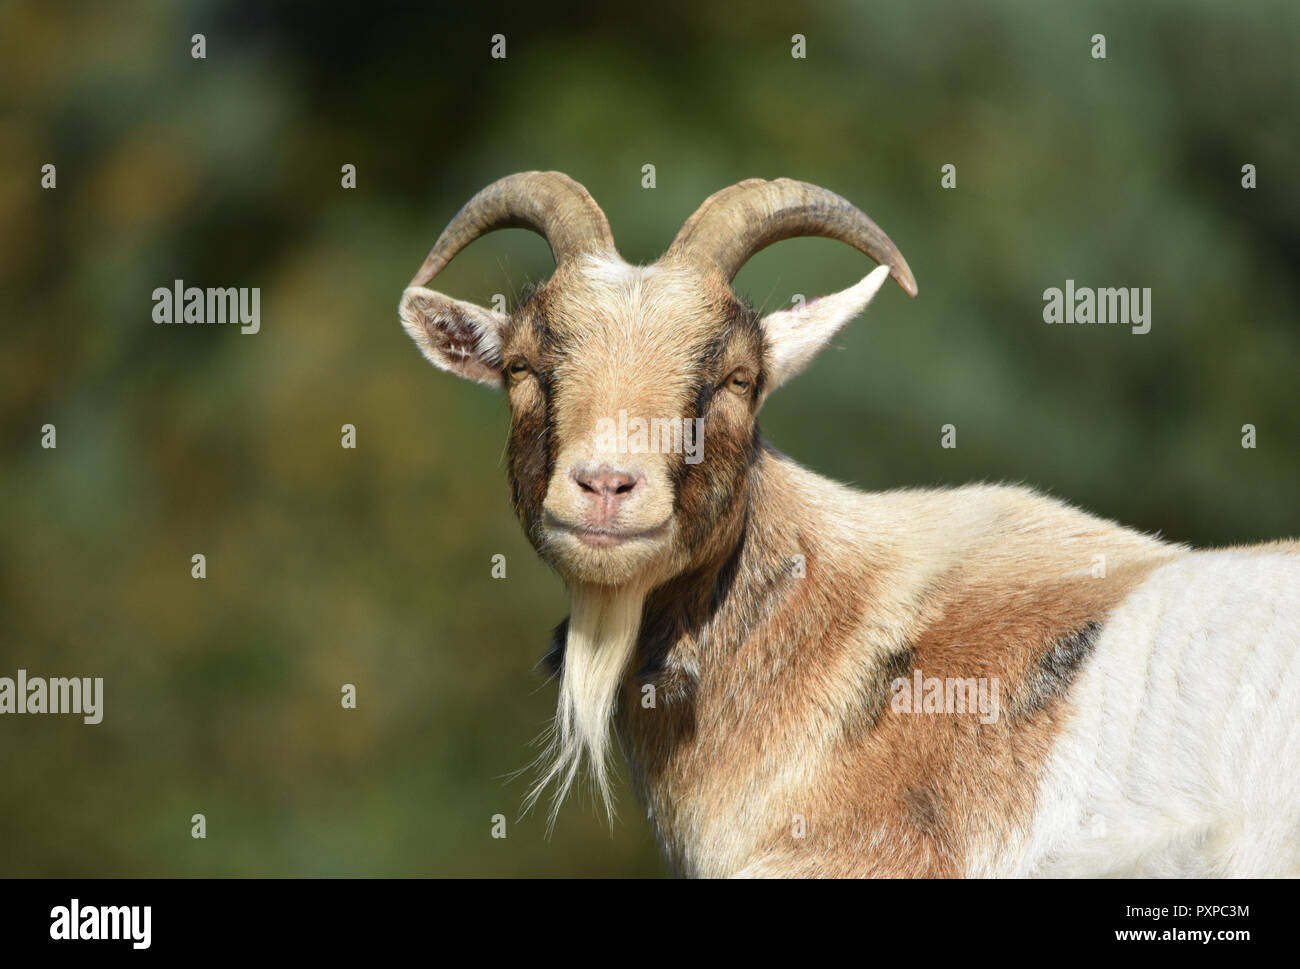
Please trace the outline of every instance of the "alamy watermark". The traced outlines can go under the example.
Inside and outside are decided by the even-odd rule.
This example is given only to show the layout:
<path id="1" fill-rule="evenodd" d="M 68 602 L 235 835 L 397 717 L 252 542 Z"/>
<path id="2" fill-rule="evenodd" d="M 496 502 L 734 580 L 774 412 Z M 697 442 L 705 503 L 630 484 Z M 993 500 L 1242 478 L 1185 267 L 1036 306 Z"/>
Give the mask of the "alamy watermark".
<path id="1" fill-rule="evenodd" d="M 910 714 L 978 714 L 981 723 L 990 724 L 997 720 L 1000 712 L 999 681 L 996 677 L 988 678 L 924 677 L 920 669 L 914 669 L 912 678 L 900 677 L 891 681 L 891 709 L 893 713 Z"/>
<path id="2" fill-rule="evenodd" d="M 103 677 L 51 677 L 28 677 L 26 669 L 18 669 L 16 678 L 0 677 L 0 714 L 80 714 L 85 724 L 99 724 L 103 716 Z"/>
<path id="3" fill-rule="evenodd" d="M 1134 334 L 1146 334 L 1151 329 L 1151 288 L 1107 288 L 1076 287 L 1073 279 L 1067 279 L 1064 290 L 1054 287 L 1044 290 L 1043 321 L 1048 324 L 1105 324 L 1109 323 L 1130 326 Z"/>
<path id="4" fill-rule="evenodd" d="M 73 897 L 68 906 L 55 906 L 50 912 L 51 924 L 49 934 L 51 939 L 57 941 L 129 941 L 136 950 L 148 949 L 151 944 L 151 905 L 105 906 L 82 905 L 79 899 Z"/>
<path id="5" fill-rule="evenodd" d="M 629 418 L 625 409 L 619 409 L 617 420 L 604 416 L 596 421 L 594 447 L 600 453 L 636 454 L 641 453 L 682 453 L 686 464 L 699 464 L 703 456 L 704 419 L 700 418 Z"/>
<path id="6" fill-rule="evenodd" d="M 183 280 L 176 279 L 172 287 L 158 287 L 152 292 L 153 307 L 152 318 L 155 323 L 218 324 L 239 323 L 241 334 L 256 334 L 260 329 L 260 288 L 210 287 L 206 289 L 185 286 Z"/>

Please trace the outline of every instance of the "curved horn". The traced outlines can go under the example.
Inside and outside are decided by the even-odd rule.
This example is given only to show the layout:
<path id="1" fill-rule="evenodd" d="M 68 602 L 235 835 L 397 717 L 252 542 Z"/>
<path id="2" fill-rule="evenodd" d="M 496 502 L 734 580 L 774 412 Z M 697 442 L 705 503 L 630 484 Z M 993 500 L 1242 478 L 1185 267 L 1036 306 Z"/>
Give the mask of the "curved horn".
<path id="1" fill-rule="evenodd" d="M 579 253 L 612 251 L 614 243 L 607 219 L 592 197 L 582 185 L 560 172 L 522 172 L 502 178 L 477 193 L 453 218 L 444 230 L 409 285 L 422 286 L 434 278 L 459 251 L 483 235 L 502 228 L 527 228 L 543 236 L 548 242 L 557 265 Z"/>
<path id="2" fill-rule="evenodd" d="M 773 243 L 796 237 L 828 237 L 847 243 L 890 269 L 890 274 L 911 297 L 917 296 L 917 285 L 907 263 L 892 241 L 868 216 L 841 196 L 812 184 L 784 178 L 771 181 L 749 179 L 715 193 L 707 199 L 680 229 L 668 252 L 717 269 L 729 282 L 752 256 Z"/>

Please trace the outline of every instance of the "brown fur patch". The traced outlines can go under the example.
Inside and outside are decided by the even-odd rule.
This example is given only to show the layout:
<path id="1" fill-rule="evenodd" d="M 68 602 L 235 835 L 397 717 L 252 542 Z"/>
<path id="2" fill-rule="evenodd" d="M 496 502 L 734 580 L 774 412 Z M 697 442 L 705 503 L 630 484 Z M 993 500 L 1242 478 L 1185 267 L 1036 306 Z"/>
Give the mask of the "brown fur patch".
<path id="1" fill-rule="evenodd" d="M 941 814 L 938 802 L 934 794 L 925 787 L 915 786 L 907 788 L 904 792 L 902 800 L 909 823 L 921 833 L 937 833 L 941 826 Z"/>
<path id="2" fill-rule="evenodd" d="M 750 865 L 782 874 L 958 876 L 974 846 L 1003 842 L 1022 833 L 1032 812 L 1037 771 L 1068 713 L 1068 685 L 1088 655 L 1087 643 L 1122 597 L 1176 549 L 1019 489 L 987 487 L 858 497 L 764 451 L 751 476 L 747 534 L 732 581 L 721 600 L 710 594 L 717 573 L 706 569 L 651 594 L 641 646 L 665 673 L 690 669 L 692 689 L 650 711 L 626 702 L 618 720 L 637 786 L 674 865 L 685 873 L 724 875 Z M 906 667 L 935 678 L 998 678 L 1003 698 L 1001 715 L 991 724 L 972 714 L 894 713 L 881 689 Z M 1093 579 L 1087 568 L 1093 554 L 1107 555 L 1109 578 Z M 788 565 L 794 553 L 806 556 L 807 577 L 795 578 Z"/>

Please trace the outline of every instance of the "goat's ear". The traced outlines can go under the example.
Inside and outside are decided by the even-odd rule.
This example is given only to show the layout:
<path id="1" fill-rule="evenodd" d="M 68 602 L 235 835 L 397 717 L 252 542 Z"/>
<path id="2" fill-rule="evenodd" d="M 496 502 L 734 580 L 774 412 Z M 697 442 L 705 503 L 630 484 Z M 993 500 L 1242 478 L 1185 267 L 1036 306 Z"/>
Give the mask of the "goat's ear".
<path id="1" fill-rule="evenodd" d="M 815 299 L 797 307 L 772 313 L 761 320 L 767 351 L 767 392 L 773 390 L 800 372 L 838 331 L 864 309 L 889 276 L 889 267 L 880 265 L 856 285 L 840 292 Z"/>
<path id="2" fill-rule="evenodd" d="M 510 318 L 506 315 L 472 303 L 457 300 L 421 287 L 410 287 L 404 291 L 398 310 L 403 326 L 422 352 L 435 366 L 465 378 L 497 388 L 502 387 L 500 348 L 501 331 Z"/>

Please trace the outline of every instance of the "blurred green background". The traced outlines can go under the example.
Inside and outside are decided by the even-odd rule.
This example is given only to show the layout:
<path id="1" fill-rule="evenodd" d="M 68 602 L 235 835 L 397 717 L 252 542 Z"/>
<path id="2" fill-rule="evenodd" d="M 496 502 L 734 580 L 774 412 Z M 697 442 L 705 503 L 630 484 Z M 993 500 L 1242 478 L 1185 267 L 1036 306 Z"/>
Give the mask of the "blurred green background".
<path id="1" fill-rule="evenodd" d="M 526 782 L 508 780 L 553 712 L 554 690 L 533 667 L 567 607 L 561 583 L 536 560 L 507 507 L 504 400 L 430 368 L 398 326 L 397 297 L 445 222 L 483 184 L 518 169 L 561 169 L 586 184 L 607 213 L 626 259 L 652 261 L 708 193 L 746 177 L 796 177 L 833 188 L 870 212 L 905 252 L 921 286 L 915 303 L 891 285 L 814 366 L 764 408 L 762 426 L 777 446 L 819 471 L 869 489 L 982 480 L 1023 481 L 1130 525 L 1201 545 L 1247 542 L 1300 533 L 1297 487 L 1300 251 L 1296 3 L 782 3 L 746 9 L 718 0 L 567 9 L 249 3 L 9 4 L 0 9 L 0 208 L 4 326 L 0 369 L 0 674 L 104 676 L 105 719 L 96 727 L 72 717 L 0 717 L 0 874 L 657 874 L 664 870 L 637 805 L 625 788 L 612 835 L 584 798 L 567 804 L 549 841 L 542 817 L 515 822 Z M 767 309 L 855 283 L 871 264 L 840 243 L 798 239 L 759 254 L 736 286 Z M 551 271 L 545 242 L 518 230 L 475 243 L 439 278 L 438 288 L 485 303 Z M 261 287 L 261 330 L 153 325 L 151 291 L 178 278 L 196 286 Z M 1151 287 L 1153 328 L 1044 326 L 1042 292 L 1070 278 L 1082 285 Z M 340 684 L 357 684 L 359 709 L 340 709 Z M 939 448 L 942 424 L 957 424 L 958 448 Z M 190 816 L 207 815 L 208 839 L 190 838 Z M 57 425 L 57 450 L 40 448 L 42 424 Z M 1242 164 L 1257 165 L 1259 188 L 1242 190 Z M 1257 425 L 1258 449 L 1240 447 L 1242 424 Z M 191 555 L 207 555 L 208 578 L 191 579 Z M 506 34 L 507 58 L 489 58 L 492 34 Z M 207 59 L 191 58 L 191 34 L 206 34 Z M 342 424 L 357 426 L 357 449 L 340 448 Z M 957 166 L 957 189 L 940 189 L 943 164 Z M 1090 57 L 1092 34 L 1106 34 L 1107 59 Z M 507 555 L 508 579 L 490 578 L 495 553 Z M 490 837 L 496 812 L 510 819 L 507 839 Z M 39 187 L 45 163 L 57 165 L 57 189 Z M 806 35 L 807 59 L 791 58 L 792 34 Z M 357 166 L 356 190 L 340 187 L 342 165 Z M 657 188 L 641 188 L 642 165 L 656 165 Z"/>

